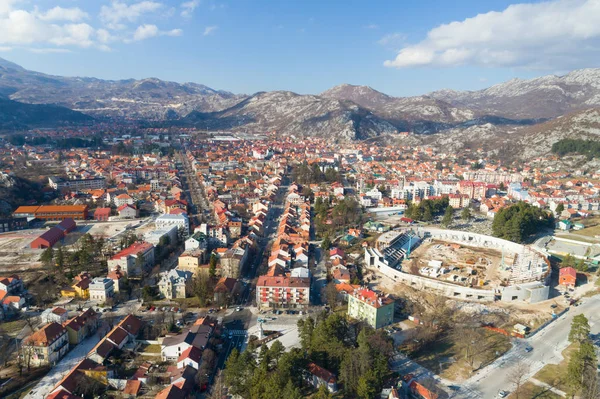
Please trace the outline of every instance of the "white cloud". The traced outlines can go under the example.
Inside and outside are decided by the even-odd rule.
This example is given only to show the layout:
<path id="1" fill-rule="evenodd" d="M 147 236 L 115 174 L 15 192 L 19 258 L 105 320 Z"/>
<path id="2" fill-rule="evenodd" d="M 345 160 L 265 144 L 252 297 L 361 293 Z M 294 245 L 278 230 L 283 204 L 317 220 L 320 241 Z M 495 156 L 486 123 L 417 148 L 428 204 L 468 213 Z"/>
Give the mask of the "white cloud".
<path id="1" fill-rule="evenodd" d="M 159 32 L 158 27 L 155 25 L 150 25 L 146 24 L 146 25 L 139 26 L 134 33 L 133 38 L 133 40 L 138 41 L 147 39 L 153 37 L 157 36 Z"/>
<path id="2" fill-rule="evenodd" d="M 33 53 L 42 54 L 64 53 L 71 53 L 71 50 L 66 49 L 62 48 L 30 48 L 27 50 Z"/>
<path id="3" fill-rule="evenodd" d="M 366 29 L 373 30 L 380 28 L 379 27 L 377 24 L 370 24 L 363 27 Z"/>
<path id="4" fill-rule="evenodd" d="M 564 68 L 568 69 L 590 65 L 596 61 L 600 51 L 600 0 L 557 0 L 538 3 L 512 5 L 500 12 L 490 12 L 463 20 L 441 25 L 429 31 L 426 38 L 418 43 L 401 48 L 395 59 L 383 62 L 385 66 L 398 68 L 426 66 L 435 66 L 448 67 L 460 65 L 474 65 L 496 67 L 518 67 L 552 69 Z"/>
<path id="5" fill-rule="evenodd" d="M 124 2 L 113 0 L 109 6 L 103 5 L 100 12 L 100 18 L 105 25 L 110 29 L 119 30 L 125 29 L 127 26 L 123 22 L 134 22 L 144 14 L 152 13 L 158 10 L 163 6 L 162 3 L 147 0 L 135 3 L 130 5 Z"/>
<path id="6" fill-rule="evenodd" d="M 168 31 L 160 31 L 156 25 L 145 24 L 138 27 L 134 33 L 132 41 L 139 41 L 148 39 L 153 37 L 160 36 L 179 36 L 184 32 L 180 29 L 175 29 Z"/>
<path id="7" fill-rule="evenodd" d="M 209 26 L 207 27 L 206 27 L 203 33 L 204 36 L 212 35 L 218 28 L 218 26 Z"/>
<path id="8" fill-rule="evenodd" d="M 194 11 L 200 4 L 200 0 L 191 0 L 193 1 L 188 1 L 181 4 L 182 11 L 181 12 L 181 16 L 186 18 L 191 17 Z"/>
<path id="9" fill-rule="evenodd" d="M 161 32 L 161 34 L 173 37 L 180 36 L 183 34 L 183 30 L 181 29 L 172 29 L 172 30 Z"/>
<path id="10" fill-rule="evenodd" d="M 44 13 L 40 14 L 39 18 L 44 21 L 65 21 L 76 22 L 85 19 L 89 18 L 89 15 L 85 12 L 78 8 L 64 8 L 57 6 Z"/>
<path id="11" fill-rule="evenodd" d="M 127 27 L 128 21 L 134 21 L 147 13 L 162 7 L 161 3 L 150 1 L 144 1 L 128 4 L 116 0 L 102 7 L 100 18 L 105 23 L 106 28 L 97 28 L 83 21 L 90 18 L 89 14 L 79 8 L 65 8 L 57 6 L 46 10 L 33 6 L 26 7 L 31 2 L 18 0 L 0 0 L 0 47 L 6 51 L 15 47 L 23 48 L 38 53 L 53 53 L 71 51 L 67 48 L 93 48 L 105 51 L 111 51 L 109 44 L 114 43 L 128 43 L 156 36 L 180 36 L 183 32 L 179 29 L 162 31 L 154 25 L 142 24 L 135 31 L 131 28 L 125 31 L 120 32 L 113 30 L 117 25 Z M 109 9 L 113 12 L 108 16 Z"/>
<path id="12" fill-rule="evenodd" d="M 0 52 L 8 52 L 12 50 L 12 47 L 5 46 L 1 46 L 0 48 Z"/>
<path id="13" fill-rule="evenodd" d="M 407 37 L 405 34 L 401 33 L 392 33 L 384 36 L 378 41 L 379 44 L 383 46 L 389 47 L 393 47 L 398 48 L 406 42 Z"/>

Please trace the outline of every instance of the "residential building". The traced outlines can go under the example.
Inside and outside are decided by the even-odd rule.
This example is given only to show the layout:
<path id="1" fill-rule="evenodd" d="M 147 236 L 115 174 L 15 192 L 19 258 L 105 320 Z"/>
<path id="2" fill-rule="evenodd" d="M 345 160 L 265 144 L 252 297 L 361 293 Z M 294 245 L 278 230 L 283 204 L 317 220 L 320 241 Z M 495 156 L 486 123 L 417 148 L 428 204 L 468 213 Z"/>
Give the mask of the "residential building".
<path id="1" fill-rule="evenodd" d="M 220 306 L 229 304 L 230 302 L 239 290 L 238 287 L 238 282 L 235 278 L 221 277 L 215 286 L 214 291 L 214 302 Z"/>
<path id="2" fill-rule="evenodd" d="M 79 179 L 64 179 L 60 177 L 56 176 L 51 176 L 48 178 L 49 182 L 49 186 L 55 190 L 60 191 L 69 191 L 90 190 L 101 189 L 106 188 L 106 180 L 101 177 L 97 178 Z"/>
<path id="3" fill-rule="evenodd" d="M 138 217 L 138 211 L 135 207 L 134 205 L 127 204 L 123 204 L 118 207 L 117 211 L 121 219 L 133 219 L 137 217 Z"/>
<path id="4" fill-rule="evenodd" d="M 94 213 L 94 219 L 97 221 L 109 221 L 109 220 L 111 213 L 111 208 L 107 207 L 103 208 L 97 208 Z"/>
<path id="5" fill-rule="evenodd" d="M 283 276 L 284 275 L 273 276 L 263 275 L 258 278 L 256 289 L 256 302 L 259 308 L 307 308 L 310 302 L 310 278 L 299 278 Z"/>
<path id="6" fill-rule="evenodd" d="M 174 226 L 184 231 L 184 235 L 187 236 L 189 233 L 189 219 L 187 215 L 183 214 L 163 214 L 156 219 L 155 224 L 157 229 L 165 229 Z"/>
<path id="7" fill-rule="evenodd" d="M 178 260 L 178 264 L 177 268 L 180 270 L 192 272 L 195 276 L 198 274 L 200 266 L 206 262 L 206 250 L 202 249 L 198 249 L 194 250 L 186 251 L 179 256 Z"/>
<path id="8" fill-rule="evenodd" d="M 178 361 L 182 354 L 191 347 L 194 347 L 201 350 L 205 349 L 213 330 L 211 326 L 205 325 L 195 325 L 190 328 L 186 328 L 179 334 L 172 336 L 168 336 L 163 339 L 161 346 L 161 357 L 163 361 Z"/>
<path id="9" fill-rule="evenodd" d="M 188 251 L 196 249 L 206 249 L 207 247 L 207 238 L 205 234 L 198 232 L 196 232 L 190 237 L 185 241 L 185 251 Z"/>
<path id="10" fill-rule="evenodd" d="M 394 309 L 394 300 L 388 296 L 381 295 L 369 289 L 358 289 L 348 296 L 348 315 L 353 318 L 364 321 L 372 327 L 376 329 L 384 327 L 393 323 Z"/>
<path id="11" fill-rule="evenodd" d="M 22 344 L 22 355 L 24 358 L 24 363 L 36 367 L 46 365 L 54 365 L 65 355 L 68 350 L 68 335 L 66 329 L 61 325 L 55 322 L 50 322 L 24 340 Z"/>
<path id="12" fill-rule="evenodd" d="M 151 231 L 145 234 L 144 238 L 146 242 L 153 244 L 154 246 L 158 246 L 163 241 L 167 238 L 169 243 L 176 243 L 178 238 L 178 231 L 177 227 L 173 226 L 172 227 L 163 229 L 159 229 Z"/>
<path id="13" fill-rule="evenodd" d="M 248 248 L 243 248 L 239 245 L 229 249 L 219 256 L 219 261 L 221 269 L 221 277 L 239 278 L 247 263 L 249 252 Z"/>
<path id="14" fill-rule="evenodd" d="M 133 205 L 135 201 L 134 200 L 130 195 L 123 193 L 124 194 L 117 195 L 114 199 L 114 203 L 117 208 L 119 208 L 123 206 L 124 205 Z"/>
<path id="15" fill-rule="evenodd" d="M 115 271 L 119 270 L 125 275 L 138 275 L 142 272 L 141 268 L 146 268 L 154 266 L 155 259 L 154 256 L 154 246 L 147 242 L 137 242 L 117 253 L 108 262 L 109 271 Z M 137 260 L 138 256 L 142 257 L 141 261 Z"/>
<path id="16" fill-rule="evenodd" d="M 11 295 L 18 294 L 24 291 L 24 285 L 22 280 L 17 275 L 13 275 L 8 277 L 0 276 L 0 290 L 5 291 Z"/>
<path id="17" fill-rule="evenodd" d="M 309 384 L 313 385 L 314 388 L 318 389 L 322 386 L 326 386 L 329 392 L 334 393 L 338 391 L 337 384 L 337 380 L 336 375 L 312 362 L 307 365 L 306 379 Z"/>
<path id="18" fill-rule="evenodd" d="M 55 322 L 62 325 L 63 323 L 67 321 L 68 317 L 68 311 L 61 307 L 56 307 L 44 310 L 40 316 L 42 323 L 48 323 Z"/>
<path id="19" fill-rule="evenodd" d="M 172 269 L 167 272 L 160 273 L 160 279 L 158 285 L 160 294 L 167 299 L 180 298 L 186 298 L 190 290 L 192 281 L 192 272 L 175 269 Z"/>
<path id="20" fill-rule="evenodd" d="M 114 283 L 112 279 L 99 277 L 93 279 L 89 286 L 89 292 L 90 300 L 94 301 L 103 302 L 110 298 L 114 297 Z"/>
<path id="21" fill-rule="evenodd" d="M 99 314 L 91 308 L 89 308 L 81 314 L 70 319 L 63 324 L 67 331 L 69 344 L 73 346 L 78 344 L 88 337 L 95 333 L 100 323 Z"/>
<path id="22" fill-rule="evenodd" d="M 577 272 L 576 271 L 573 267 L 564 267 L 566 268 L 561 268 L 559 271 L 559 284 L 566 287 L 575 287 L 576 285 Z"/>

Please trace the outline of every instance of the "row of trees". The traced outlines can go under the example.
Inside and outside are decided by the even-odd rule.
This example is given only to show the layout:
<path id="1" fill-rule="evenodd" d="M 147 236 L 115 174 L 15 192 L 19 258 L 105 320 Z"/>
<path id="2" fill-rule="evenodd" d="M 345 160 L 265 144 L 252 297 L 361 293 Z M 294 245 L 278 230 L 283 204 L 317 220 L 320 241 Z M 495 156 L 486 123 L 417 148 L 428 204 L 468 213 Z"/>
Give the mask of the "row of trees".
<path id="1" fill-rule="evenodd" d="M 12 144 L 18 146 L 26 144 L 35 146 L 40 145 L 50 144 L 55 148 L 61 149 L 76 148 L 101 147 L 103 146 L 102 136 L 96 135 L 89 138 L 82 138 L 76 137 L 57 139 L 57 138 L 42 136 L 32 136 L 26 137 L 20 134 L 8 136 L 7 140 Z"/>
<path id="2" fill-rule="evenodd" d="M 493 221 L 492 228 L 494 236 L 515 242 L 520 243 L 524 241 L 530 236 L 541 229 L 552 227 L 554 220 L 552 216 L 545 211 L 521 201 L 506 208 L 499 210 L 495 216 Z"/>
<path id="3" fill-rule="evenodd" d="M 103 238 L 95 238 L 87 232 L 72 246 L 73 250 L 67 251 L 60 245 L 55 246 L 55 249 L 51 248 L 44 250 L 40 257 L 41 262 L 52 272 L 56 272 L 58 276 L 65 275 L 68 277 L 72 277 L 83 271 L 88 271 L 99 267 L 106 266 L 103 251 L 105 242 Z"/>
<path id="4" fill-rule="evenodd" d="M 584 259 L 577 259 L 569 254 L 567 254 L 563 259 L 560 266 L 561 268 L 568 267 L 572 267 L 581 272 L 586 272 L 588 271 L 588 267 Z"/>
<path id="5" fill-rule="evenodd" d="M 429 199 L 422 200 L 419 204 L 409 203 L 407 208 L 405 212 L 406 217 L 417 221 L 421 221 L 428 222 L 433 221 L 434 216 L 438 215 L 445 211 L 449 205 L 449 200 L 447 196 L 442 198 L 433 200 Z"/>
<path id="6" fill-rule="evenodd" d="M 597 368 L 597 360 L 594 344 L 590 338 L 590 327 L 588 319 L 582 313 L 573 318 L 569 338 L 570 342 L 578 344 L 578 350 L 572 353 L 568 363 L 566 380 L 569 390 L 569 394 L 573 397 L 578 394 L 581 399 L 594 399 L 600 397 L 600 389 Z"/>
<path id="7" fill-rule="evenodd" d="M 332 206 L 330 202 L 321 198 L 316 198 L 314 206 L 315 220 L 315 224 L 317 235 L 324 237 L 331 236 L 338 234 L 342 234 L 347 228 L 360 226 L 364 221 L 364 216 L 361 205 L 352 197 L 348 197 Z"/>
<path id="8" fill-rule="evenodd" d="M 299 320 L 298 325 L 302 348 L 295 348 L 288 352 L 284 352 L 284 347 L 276 340 L 269 350 L 266 345 L 262 345 L 258 355 L 249 350 L 240 354 L 235 349 L 227 360 L 224 375 L 226 385 L 230 386 L 230 393 L 247 399 L 288 398 L 302 398 L 303 379 L 308 363 L 313 362 L 339 376 L 339 380 L 343 385 L 343 396 L 365 399 L 374 397 L 380 392 L 384 382 L 389 376 L 387 361 L 393 350 L 392 343 L 384 331 L 375 331 L 362 325 L 354 326 L 349 325 L 345 317 L 336 313 L 321 313 L 316 319 L 310 318 Z M 316 399 L 326 399 L 332 397 L 324 386 L 312 397 Z"/>
<path id="9" fill-rule="evenodd" d="M 301 184 L 319 184 L 325 182 L 332 183 L 341 181 L 341 175 L 338 171 L 331 167 L 326 168 L 324 173 L 321 169 L 320 165 L 316 163 L 309 165 L 305 162 L 293 168 L 291 175 L 292 181 L 295 181 Z"/>

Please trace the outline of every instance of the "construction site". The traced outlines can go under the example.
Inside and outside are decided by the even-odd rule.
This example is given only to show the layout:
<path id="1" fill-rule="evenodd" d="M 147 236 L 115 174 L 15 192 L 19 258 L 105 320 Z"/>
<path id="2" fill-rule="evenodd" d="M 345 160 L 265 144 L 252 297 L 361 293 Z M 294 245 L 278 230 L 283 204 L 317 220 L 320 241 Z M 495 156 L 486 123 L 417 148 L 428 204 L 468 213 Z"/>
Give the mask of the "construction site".
<path id="1" fill-rule="evenodd" d="M 466 286 L 485 288 L 489 289 L 507 284 L 510 277 L 510 266 L 514 264 L 517 257 L 514 253 L 504 254 L 500 251 L 494 249 L 470 247 L 455 243 L 433 240 L 427 240 L 422 244 L 414 249 L 410 257 L 402 265 L 402 272 L 416 274 Z"/>
<path id="2" fill-rule="evenodd" d="M 549 288 L 548 284 L 551 271 L 550 264 L 546 256 L 530 247 L 490 236 L 466 232 L 431 228 L 421 228 L 390 231 L 379 237 L 374 248 L 365 248 L 365 261 L 368 267 L 376 269 L 396 281 L 405 283 L 413 287 L 436 291 L 453 298 L 487 302 L 499 300 L 508 302 L 519 301 L 534 303 L 546 300 L 549 296 Z"/>

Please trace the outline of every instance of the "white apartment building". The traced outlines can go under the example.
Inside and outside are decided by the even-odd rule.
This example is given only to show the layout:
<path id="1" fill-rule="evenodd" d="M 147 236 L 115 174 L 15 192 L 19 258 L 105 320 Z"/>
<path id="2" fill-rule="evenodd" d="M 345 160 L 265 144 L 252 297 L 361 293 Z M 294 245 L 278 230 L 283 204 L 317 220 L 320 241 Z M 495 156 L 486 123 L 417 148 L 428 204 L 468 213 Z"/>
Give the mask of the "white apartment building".
<path id="1" fill-rule="evenodd" d="M 111 279 L 98 277 L 100 278 L 94 278 L 89 285 L 90 300 L 94 301 L 103 302 L 108 298 L 114 297 L 114 281 Z"/>

